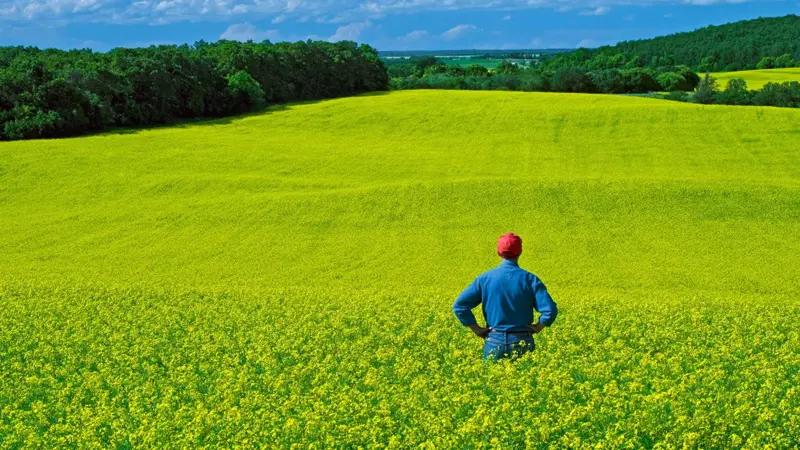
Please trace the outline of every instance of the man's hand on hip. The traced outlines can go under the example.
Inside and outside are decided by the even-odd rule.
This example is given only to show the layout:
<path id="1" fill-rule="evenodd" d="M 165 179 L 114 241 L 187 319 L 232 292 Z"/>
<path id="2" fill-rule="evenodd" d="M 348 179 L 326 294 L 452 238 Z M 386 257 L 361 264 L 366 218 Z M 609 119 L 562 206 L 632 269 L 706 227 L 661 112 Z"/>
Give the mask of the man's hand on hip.
<path id="1" fill-rule="evenodd" d="M 469 327 L 473 332 L 475 335 L 483 339 L 486 339 L 488 334 L 491 330 L 492 329 L 488 327 L 484 328 L 476 324 L 474 324 L 469 326 Z"/>
<path id="2" fill-rule="evenodd" d="M 545 327 L 543 324 L 539 323 L 538 323 L 534 325 L 527 325 L 530 329 L 533 334 L 537 334 L 542 331 Z"/>

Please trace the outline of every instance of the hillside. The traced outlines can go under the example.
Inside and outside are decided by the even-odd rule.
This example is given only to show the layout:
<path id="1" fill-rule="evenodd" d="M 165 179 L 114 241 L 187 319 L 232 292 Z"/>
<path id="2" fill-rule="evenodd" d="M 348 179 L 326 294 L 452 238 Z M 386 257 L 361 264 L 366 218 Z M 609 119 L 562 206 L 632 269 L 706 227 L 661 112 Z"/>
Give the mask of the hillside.
<path id="1" fill-rule="evenodd" d="M 800 288 L 800 110 L 706 106 L 619 96 L 480 92 L 407 91 L 287 105 L 244 117 L 151 130 L 130 130 L 79 138 L 0 143 L 0 412 L 0 448 L 172 448 L 306 447 L 468 448 L 482 442 L 493 448 L 704 448 L 790 448 L 797 442 Z M 484 364 L 479 358 L 481 343 L 452 317 L 452 300 L 476 275 L 496 265 L 496 236 L 512 230 L 525 239 L 521 264 L 543 279 L 562 310 L 554 326 L 536 337 L 536 353 L 513 363 Z"/>
<path id="2" fill-rule="evenodd" d="M 574 52 L 556 56 L 549 64 L 556 65 L 572 65 L 581 64 L 593 68 L 646 67 L 656 69 L 664 66 L 685 65 L 697 71 L 730 71 L 754 69 L 764 57 L 777 58 L 788 54 L 795 61 L 800 60 L 800 16 L 788 15 L 783 17 L 754 19 L 717 26 L 709 26 L 692 31 L 649 39 L 620 42 L 613 46 L 606 46 L 593 50 L 582 49 Z"/>

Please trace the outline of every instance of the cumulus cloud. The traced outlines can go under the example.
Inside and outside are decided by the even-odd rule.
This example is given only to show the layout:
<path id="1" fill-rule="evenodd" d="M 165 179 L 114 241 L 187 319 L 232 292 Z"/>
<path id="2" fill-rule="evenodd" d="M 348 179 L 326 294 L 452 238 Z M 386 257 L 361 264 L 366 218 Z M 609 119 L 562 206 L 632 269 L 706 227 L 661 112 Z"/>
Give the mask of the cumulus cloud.
<path id="1" fill-rule="evenodd" d="M 479 28 L 474 25 L 470 24 L 460 24 L 442 33 L 441 37 L 446 40 L 454 40 L 459 39 L 463 37 L 472 32 L 479 31 Z"/>
<path id="2" fill-rule="evenodd" d="M 584 39 L 580 41 L 579 41 L 576 47 L 581 48 L 592 48 L 597 46 L 595 42 L 596 41 L 594 41 L 590 39 Z"/>
<path id="3" fill-rule="evenodd" d="M 339 27 L 333 35 L 328 38 L 328 41 L 335 42 L 346 40 L 354 41 L 358 39 L 363 31 L 371 26 L 371 22 L 367 19 L 366 21 L 353 23 Z"/>
<path id="4" fill-rule="evenodd" d="M 610 8 L 606 6 L 599 6 L 599 7 L 589 10 L 584 10 L 580 12 L 580 15 L 587 16 L 601 16 L 607 14 L 610 10 Z"/>
<path id="5" fill-rule="evenodd" d="M 273 41 L 279 40 L 280 36 L 279 32 L 276 30 L 266 30 L 262 31 L 250 23 L 242 23 L 240 24 L 232 24 L 220 35 L 220 39 L 240 41 L 244 42 L 250 40 L 259 42 L 267 39 Z"/>
<path id="6" fill-rule="evenodd" d="M 506 21 L 513 19 L 511 15 L 507 15 L 503 17 L 503 20 Z"/>

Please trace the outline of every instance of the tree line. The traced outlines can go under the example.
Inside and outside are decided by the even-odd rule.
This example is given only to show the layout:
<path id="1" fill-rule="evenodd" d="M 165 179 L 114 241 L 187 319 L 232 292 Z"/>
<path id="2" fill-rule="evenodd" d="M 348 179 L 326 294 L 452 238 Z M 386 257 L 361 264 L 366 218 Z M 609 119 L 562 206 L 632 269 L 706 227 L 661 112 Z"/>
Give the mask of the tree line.
<path id="1" fill-rule="evenodd" d="M 67 51 L 26 47 L 0 47 L 0 140 L 60 137 L 113 127 L 164 124 L 180 119 L 218 117 L 250 111 L 274 103 L 335 97 L 388 89 L 387 71 L 374 48 L 348 41 L 336 43 L 321 42 L 271 43 L 223 41 L 208 43 L 201 41 L 189 46 L 155 46 L 135 49 L 118 48 L 102 54 L 88 50 Z"/>
<path id="2" fill-rule="evenodd" d="M 553 67 L 544 64 L 528 66 L 522 66 L 503 61 L 493 72 L 478 64 L 464 67 L 445 64 L 432 57 L 387 62 L 387 68 L 390 78 L 390 89 L 456 89 L 479 90 L 499 90 L 622 94 L 645 93 L 656 91 L 693 91 L 701 78 L 687 66 L 680 65 L 659 68 L 659 70 L 639 67 L 630 67 L 590 70 L 580 66 L 574 67 L 569 66 Z"/>

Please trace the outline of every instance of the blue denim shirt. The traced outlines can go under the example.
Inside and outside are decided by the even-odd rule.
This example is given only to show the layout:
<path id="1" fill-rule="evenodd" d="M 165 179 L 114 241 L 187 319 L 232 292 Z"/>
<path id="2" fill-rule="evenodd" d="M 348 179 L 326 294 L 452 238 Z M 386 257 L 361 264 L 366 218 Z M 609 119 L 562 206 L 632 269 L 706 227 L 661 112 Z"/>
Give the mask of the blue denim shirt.
<path id="1" fill-rule="evenodd" d="M 545 286 L 537 276 L 519 267 L 515 261 L 505 259 L 498 267 L 480 275 L 459 295 L 453 306 L 453 310 L 461 323 L 465 326 L 476 324 L 476 319 L 471 310 L 480 304 L 488 327 L 498 331 L 527 331 L 526 325 L 534 323 L 534 311 L 540 312 L 539 322 L 546 326 L 551 325 L 557 316 L 557 306 L 549 294 Z"/>

